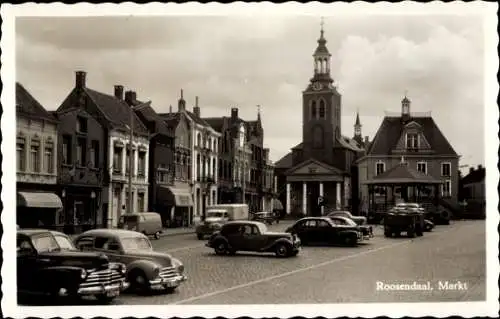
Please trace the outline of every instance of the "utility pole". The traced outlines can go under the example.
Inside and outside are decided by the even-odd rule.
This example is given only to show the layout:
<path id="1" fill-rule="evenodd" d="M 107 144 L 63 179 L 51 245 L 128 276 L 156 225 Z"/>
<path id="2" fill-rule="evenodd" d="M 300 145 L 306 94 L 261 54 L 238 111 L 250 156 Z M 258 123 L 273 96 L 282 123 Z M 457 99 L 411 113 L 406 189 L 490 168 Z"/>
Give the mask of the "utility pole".
<path id="1" fill-rule="evenodd" d="M 132 181 L 133 167 L 132 169 L 133 161 L 132 157 L 133 155 L 133 148 L 132 148 L 134 129 L 134 122 L 133 115 L 134 111 L 133 109 L 133 105 L 130 106 L 129 119 L 129 157 L 128 164 L 129 162 L 128 183 L 128 197 L 129 201 L 128 206 L 128 212 L 130 215 L 133 211 L 132 210 L 133 205 L 132 190 Z"/>

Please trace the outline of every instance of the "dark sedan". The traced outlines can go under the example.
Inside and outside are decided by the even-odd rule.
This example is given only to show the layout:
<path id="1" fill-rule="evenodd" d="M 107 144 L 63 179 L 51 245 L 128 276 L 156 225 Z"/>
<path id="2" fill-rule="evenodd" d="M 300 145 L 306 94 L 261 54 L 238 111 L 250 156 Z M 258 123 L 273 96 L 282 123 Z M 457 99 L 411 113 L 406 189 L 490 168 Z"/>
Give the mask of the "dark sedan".
<path id="1" fill-rule="evenodd" d="M 335 224 L 347 226 L 358 227 L 362 234 L 364 239 L 369 239 L 374 237 L 373 232 L 373 227 L 370 225 L 358 225 L 351 219 L 346 217 L 338 216 L 328 216 Z"/>
<path id="2" fill-rule="evenodd" d="M 285 231 L 297 234 L 303 244 L 328 244 L 339 245 L 356 246 L 359 242 L 363 240 L 363 236 L 357 225 L 346 225 L 338 221 L 333 220 L 328 217 L 307 217 L 299 220 Z"/>

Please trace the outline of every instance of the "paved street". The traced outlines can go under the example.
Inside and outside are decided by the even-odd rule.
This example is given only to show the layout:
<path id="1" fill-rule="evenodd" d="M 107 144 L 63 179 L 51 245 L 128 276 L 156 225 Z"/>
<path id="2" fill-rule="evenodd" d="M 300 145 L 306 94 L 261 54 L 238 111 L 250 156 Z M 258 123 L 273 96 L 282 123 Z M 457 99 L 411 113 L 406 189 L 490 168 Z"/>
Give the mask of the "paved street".
<path id="1" fill-rule="evenodd" d="M 352 248 L 330 247 L 305 247 L 297 257 L 286 259 L 276 258 L 272 256 L 239 253 L 235 256 L 217 256 L 192 234 L 165 237 L 152 243 L 156 250 L 168 252 L 184 262 L 189 279 L 173 294 L 157 294 L 150 296 L 138 296 L 130 293 L 122 295 L 114 304 L 225 304 L 296 303 L 377 302 L 480 301 L 486 297 L 485 260 L 485 224 L 483 220 L 452 222 L 451 226 L 437 226 L 433 232 L 425 233 L 424 237 L 411 240 L 406 238 L 384 238 L 380 226 L 375 229 L 375 238 L 358 247 Z M 434 290 L 422 291 L 397 291 L 377 290 L 377 285 L 395 289 L 394 284 L 413 284 L 414 280 L 422 286 L 429 281 Z M 456 283 L 455 288 L 467 288 L 463 290 L 440 290 L 440 285 Z M 286 229 L 286 224 L 269 227 L 274 231 Z"/>

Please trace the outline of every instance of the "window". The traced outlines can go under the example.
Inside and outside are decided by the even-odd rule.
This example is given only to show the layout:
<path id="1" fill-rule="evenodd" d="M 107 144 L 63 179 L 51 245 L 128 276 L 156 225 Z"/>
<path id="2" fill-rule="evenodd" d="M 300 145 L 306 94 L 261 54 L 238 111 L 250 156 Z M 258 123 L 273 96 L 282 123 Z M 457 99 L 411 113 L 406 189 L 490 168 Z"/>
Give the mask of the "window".
<path id="1" fill-rule="evenodd" d="M 441 163 L 441 175 L 444 176 L 451 176 L 451 163 Z"/>
<path id="2" fill-rule="evenodd" d="M 31 171 L 36 172 L 40 172 L 40 142 L 37 140 L 32 140 L 31 143 L 31 159 L 30 157 L 31 165 Z"/>
<path id="3" fill-rule="evenodd" d="M 424 174 L 427 174 L 427 163 L 425 162 L 417 162 L 417 171 L 418 171 Z"/>
<path id="4" fill-rule="evenodd" d="M 306 220 L 304 224 L 304 227 L 310 228 L 314 228 L 317 227 L 317 221 L 315 220 Z"/>
<path id="5" fill-rule="evenodd" d="M 145 175 L 145 167 L 146 157 L 146 153 L 141 151 L 138 155 L 139 159 L 138 160 L 138 175 L 142 177 L 146 176 Z"/>
<path id="6" fill-rule="evenodd" d="M 320 100 L 319 112 L 319 116 L 320 118 L 324 118 L 325 116 L 325 103 L 323 99 Z"/>
<path id="7" fill-rule="evenodd" d="M 63 137 L 62 158 L 63 164 L 70 164 L 72 163 L 71 152 L 71 136 L 67 135 L 64 135 Z"/>
<path id="8" fill-rule="evenodd" d="M 82 138 L 78 138 L 77 143 L 76 155 L 77 157 L 77 163 L 78 165 L 82 166 L 86 165 L 86 139 Z"/>
<path id="9" fill-rule="evenodd" d="M 54 146 L 52 142 L 50 141 L 46 141 L 45 145 L 44 158 L 45 171 L 50 174 L 54 172 L 54 156 L 53 154 L 54 150 Z"/>
<path id="10" fill-rule="evenodd" d="M 76 127 L 76 131 L 79 133 L 87 133 L 87 119 L 83 117 L 79 116 L 77 118 Z"/>
<path id="11" fill-rule="evenodd" d="M 94 246 L 94 243 L 93 238 L 89 237 L 83 237 L 76 242 L 76 247 L 81 250 L 92 250 Z"/>
<path id="12" fill-rule="evenodd" d="M 216 199 L 216 191 L 214 190 L 213 189 L 211 199 L 212 203 L 210 204 L 215 205 L 217 204 Z"/>
<path id="13" fill-rule="evenodd" d="M 418 147 L 418 134 L 414 133 L 407 133 L 406 138 L 406 148 L 409 149 L 417 149 Z"/>
<path id="14" fill-rule="evenodd" d="M 127 213 L 129 212 L 133 212 L 133 206 L 131 211 L 129 208 L 130 206 L 129 196 L 129 193 L 127 189 L 125 191 L 125 209 Z M 132 200 L 134 196 L 134 193 L 132 190 Z"/>
<path id="15" fill-rule="evenodd" d="M 128 146 L 127 145 L 126 152 L 126 157 L 125 170 L 125 174 L 129 174 L 130 170 L 130 151 Z M 133 167 L 133 164 L 132 165 Z"/>
<path id="16" fill-rule="evenodd" d="M 99 159 L 99 141 L 95 140 L 94 139 L 91 143 L 91 146 L 89 156 L 89 163 L 91 168 L 95 168 L 98 167 Z"/>
<path id="17" fill-rule="evenodd" d="M 20 171 L 25 171 L 26 167 L 26 160 L 25 143 L 25 139 L 23 138 L 18 137 L 17 140 L 16 150 L 17 152 L 17 170 Z"/>
<path id="18" fill-rule="evenodd" d="M 196 177 L 199 182 L 201 179 L 201 159 L 200 154 L 197 154 L 197 160 L 196 165 L 197 163 L 196 168 L 197 168 L 196 173 L 197 173 Z"/>
<path id="19" fill-rule="evenodd" d="M 114 146 L 113 155 L 113 171 L 116 172 L 121 172 L 122 168 L 122 147 Z"/>
<path id="20" fill-rule="evenodd" d="M 217 140 L 215 137 L 213 140 L 213 151 L 216 152 L 217 152 Z"/>
<path id="21" fill-rule="evenodd" d="M 215 177 L 217 175 L 216 166 L 216 160 L 214 157 L 212 160 L 212 177 Z"/>
<path id="22" fill-rule="evenodd" d="M 376 176 L 381 174 L 384 173 L 385 169 L 385 163 L 383 162 L 380 162 L 376 163 Z"/>
<path id="23" fill-rule="evenodd" d="M 317 108 L 316 110 L 317 104 L 316 106 L 316 101 L 312 101 L 311 106 L 311 118 L 314 119 L 317 117 Z"/>
<path id="24" fill-rule="evenodd" d="M 451 180 L 446 180 L 445 179 L 444 184 L 441 185 L 441 196 L 444 197 L 451 197 Z"/>
<path id="25" fill-rule="evenodd" d="M 201 135 L 199 132 L 197 135 L 197 146 L 200 147 L 201 147 L 202 139 L 201 140 Z"/>
<path id="26" fill-rule="evenodd" d="M 145 200 L 145 194 L 143 193 L 138 193 L 138 204 L 137 202 L 138 207 L 138 211 L 141 212 L 145 211 L 145 206 L 144 208 Z"/>
<path id="27" fill-rule="evenodd" d="M 327 221 L 323 220 L 319 220 L 318 223 L 318 227 L 324 227 L 322 228 L 330 227 L 330 225 Z"/>

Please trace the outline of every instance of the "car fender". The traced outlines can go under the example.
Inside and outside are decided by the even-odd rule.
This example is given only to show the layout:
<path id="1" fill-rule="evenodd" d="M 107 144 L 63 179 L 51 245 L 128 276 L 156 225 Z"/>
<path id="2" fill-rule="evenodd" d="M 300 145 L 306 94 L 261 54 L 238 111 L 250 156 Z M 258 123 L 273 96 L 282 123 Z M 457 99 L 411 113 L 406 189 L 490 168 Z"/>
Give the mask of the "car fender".
<path id="1" fill-rule="evenodd" d="M 289 246 L 293 246 L 293 245 L 292 241 L 286 238 L 279 238 L 270 244 L 262 248 L 261 250 L 265 251 L 267 250 L 271 250 L 279 244 L 285 244 Z"/>
<path id="2" fill-rule="evenodd" d="M 228 248 L 232 248 L 232 247 L 227 238 L 223 236 L 219 233 L 212 238 L 214 239 L 210 239 L 210 242 L 213 244 L 219 241 L 224 241 L 228 247 Z"/>
<path id="3" fill-rule="evenodd" d="M 41 281 L 50 286 L 57 284 L 64 283 L 68 285 L 68 287 L 73 286 L 76 288 L 84 279 L 80 277 L 83 269 L 85 268 L 70 266 L 53 266 L 42 269 L 40 272 Z"/>
<path id="4" fill-rule="evenodd" d="M 158 267 L 161 271 L 162 266 L 158 263 L 156 261 L 144 259 L 141 259 L 139 260 L 134 261 L 127 265 L 127 276 L 135 271 L 139 270 L 143 272 L 149 280 L 155 279 L 154 278 L 154 269 Z"/>

